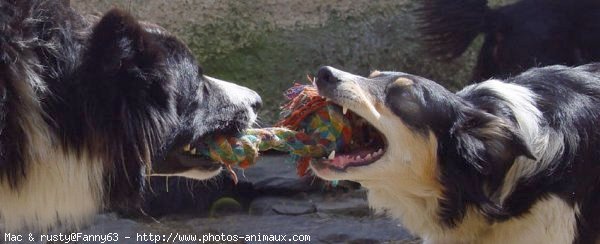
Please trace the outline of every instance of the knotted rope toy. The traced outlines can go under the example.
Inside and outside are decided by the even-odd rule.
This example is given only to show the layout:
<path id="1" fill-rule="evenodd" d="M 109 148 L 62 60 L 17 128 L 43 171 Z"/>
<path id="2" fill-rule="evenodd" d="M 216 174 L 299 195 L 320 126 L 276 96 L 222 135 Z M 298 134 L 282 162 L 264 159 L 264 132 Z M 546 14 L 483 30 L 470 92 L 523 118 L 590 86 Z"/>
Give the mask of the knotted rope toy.
<path id="1" fill-rule="evenodd" d="M 282 107 L 282 119 L 274 127 L 268 128 L 246 130 L 242 135 L 235 137 L 218 136 L 205 139 L 206 144 L 200 153 L 226 165 L 236 182 L 237 178 L 231 167 L 235 165 L 245 169 L 255 163 L 260 151 L 275 150 L 289 152 L 298 163 L 297 169 L 299 175 L 304 175 L 308 169 L 311 158 L 327 157 L 331 152 L 340 149 L 349 144 L 352 137 L 352 129 L 349 118 L 343 114 L 342 108 L 329 102 L 318 94 L 316 86 L 296 84 L 284 93 L 289 101 Z"/>

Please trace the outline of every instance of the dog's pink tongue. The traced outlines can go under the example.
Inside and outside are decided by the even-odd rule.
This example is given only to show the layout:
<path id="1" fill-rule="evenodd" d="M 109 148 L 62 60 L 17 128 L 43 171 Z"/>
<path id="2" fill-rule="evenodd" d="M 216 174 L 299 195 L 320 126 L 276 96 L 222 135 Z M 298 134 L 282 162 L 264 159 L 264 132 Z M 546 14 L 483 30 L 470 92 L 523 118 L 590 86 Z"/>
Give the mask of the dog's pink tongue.
<path id="1" fill-rule="evenodd" d="M 333 159 L 328 161 L 328 165 L 329 164 L 338 168 L 342 169 L 346 167 L 349 164 L 355 160 L 349 156 L 344 155 L 342 156 L 336 157 Z"/>
<path id="2" fill-rule="evenodd" d="M 363 161 L 367 159 L 371 159 L 367 155 L 373 150 L 365 149 L 364 149 L 350 153 L 336 156 L 332 159 L 327 160 L 326 162 L 331 165 L 341 169 L 344 168 L 350 164 L 354 162 L 358 162 Z"/>

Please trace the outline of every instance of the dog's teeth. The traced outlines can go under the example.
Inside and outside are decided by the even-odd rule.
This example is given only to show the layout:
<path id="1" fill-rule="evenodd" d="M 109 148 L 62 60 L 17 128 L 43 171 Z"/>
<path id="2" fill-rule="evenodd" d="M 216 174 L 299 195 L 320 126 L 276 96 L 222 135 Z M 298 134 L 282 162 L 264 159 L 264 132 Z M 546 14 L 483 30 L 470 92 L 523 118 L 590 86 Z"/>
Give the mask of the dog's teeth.
<path id="1" fill-rule="evenodd" d="M 190 150 L 191 155 L 192 154 L 196 154 L 197 151 L 196 148 L 194 148 Z"/>
<path id="2" fill-rule="evenodd" d="M 334 159 L 335 155 L 335 150 L 331 152 L 328 158 L 330 160 Z"/>
<path id="3" fill-rule="evenodd" d="M 343 114 L 345 115 L 347 113 L 348 109 L 347 107 L 343 106 Z"/>
<path id="4" fill-rule="evenodd" d="M 380 147 L 380 149 L 378 149 L 376 153 L 379 154 L 383 153 L 383 151 Z"/>
<path id="5" fill-rule="evenodd" d="M 330 98 L 326 98 L 326 102 L 331 102 L 332 100 Z"/>
<path id="6" fill-rule="evenodd" d="M 183 150 L 187 152 L 188 151 L 190 151 L 191 147 L 191 146 L 192 145 L 188 144 L 184 146 L 183 149 Z"/>
<path id="7" fill-rule="evenodd" d="M 367 154 L 369 155 L 365 156 L 365 159 L 371 159 L 372 158 L 372 154 Z"/>

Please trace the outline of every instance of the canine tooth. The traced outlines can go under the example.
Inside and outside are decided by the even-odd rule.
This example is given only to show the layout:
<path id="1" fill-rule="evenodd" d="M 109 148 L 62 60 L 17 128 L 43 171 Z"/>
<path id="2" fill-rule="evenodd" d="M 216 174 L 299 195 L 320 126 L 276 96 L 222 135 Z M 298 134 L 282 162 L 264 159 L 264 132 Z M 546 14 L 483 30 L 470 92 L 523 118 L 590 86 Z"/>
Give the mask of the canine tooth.
<path id="1" fill-rule="evenodd" d="M 184 146 L 183 149 L 183 150 L 187 152 L 188 151 L 190 151 L 191 147 L 191 146 L 192 145 L 188 144 Z"/>
<path id="2" fill-rule="evenodd" d="M 331 152 L 328 158 L 329 159 L 331 160 L 334 159 L 336 151 L 335 153 L 335 150 Z"/>
<path id="3" fill-rule="evenodd" d="M 192 148 L 194 149 L 191 149 L 190 153 L 192 154 L 196 154 L 197 151 L 196 148 Z"/>
<path id="4" fill-rule="evenodd" d="M 347 113 L 348 109 L 347 107 L 343 106 L 343 114 L 345 115 Z"/>
<path id="5" fill-rule="evenodd" d="M 382 148 L 378 149 L 376 153 L 379 154 L 383 153 L 382 149 L 380 149 Z"/>

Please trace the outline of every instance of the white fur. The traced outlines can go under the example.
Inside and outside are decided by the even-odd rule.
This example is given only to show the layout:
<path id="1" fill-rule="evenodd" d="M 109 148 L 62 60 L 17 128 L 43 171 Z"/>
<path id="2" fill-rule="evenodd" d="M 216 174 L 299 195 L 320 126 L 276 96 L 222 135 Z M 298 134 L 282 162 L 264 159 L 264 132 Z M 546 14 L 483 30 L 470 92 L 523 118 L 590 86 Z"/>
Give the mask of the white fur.
<path id="1" fill-rule="evenodd" d="M 13 83 L 17 94 L 21 94 L 22 100 L 15 118 L 21 126 L 26 135 L 23 139 L 25 150 L 24 155 L 25 175 L 16 187 L 10 186 L 6 179 L 0 180 L 0 220 L 4 231 L 13 231 L 25 229 L 32 231 L 44 231 L 49 230 L 59 224 L 66 228 L 78 227 L 85 223 L 97 212 L 102 208 L 103 182 L 103 164 L 97 158 L 91 158 L 85 151 L 79 158 L 63 149 L 50 131 L 42 116 L 41 107 L 36 94 L 44 90 L 37 76 L 30 69 L 24 69 L 27 73 L 28 81 Z"/>
<path id="2" fill-rule="evenodd" d="M 575 235 L 576 211 L 558 197 L 552 196 L 535 204 L 529 214 L 500 223 L 490 225 L 483 215 L 473 208 L 469 208 L 465 217 L 456 227 L 450 229 L 443 226 L 439 219 L 439 207 L 438 202 L 442 197 L 441 189 L 444 188 L 437 181 L 437 171 L 435 155 L 437 148 L 435 137 L 431 134 L 427 138 L 414 134 L 399 121 L 390 116 L 390 112 L 380 111 L 382 115 L 379 121 L 374 123 L 378 129 L 385 131 L 389 142 L 388 150 L 383 158 L 374 164 L 364 167 L 351 168 L 344 174 L 325 172 L 324 177 L 331 179 L 338 178 L 356 180 L 369 190 L 368 195 L 369 204 L 375 209 L 386 211 L 393 217 L 399 220 L 406 228 L 424 239 L 426 243 L 499 243 L 570 243 Z M 317 171 L 318 176 L 322 176 L 323 171 Z"/>
<path id="3" fill-rule="evenodd" d="M 437 175 L 436 159 L 437 143 L 435 136 L 431 133 L 426 137 L 416 133 L 402 123 L 400 119 L 382 105 L 377 105 L 373 98 L 366 94 L 355 84 L 351 82 L 345 82 L 337 88 L 344 93 L 343 97 L 333 98 L 334 102 L 345 106 L 367 120 L 380 131 L 385 132 L 388 146 L 387 150 L 380 160 L 368 166 L 354 167 L 347 168 L 345 172 L 341 173 L 326 169 L 319 169 L 313 165 L 313 170 L 319 177 L 330 180 L 351 180 L 358 181 L 369 190 L 368 197 L 370 205 L 375 209 L 389 212 L 392 216 L 402 221 L 406 228 L 420 236 L 425 236 L 433 232 L 442 232 L 443 228 L 438 225 L 437 213 L 438 209 L 438 200 L 442 194 L 442 188 L 436 179 Z"/>
<path id="4" fill-rule="evenodd" d="M 186 178 L 198 180 L 205 180 L 210 179 L 218 175 L 219 175 L 222 170 L 222 168 L 220 168 L 216 170 L 211 172 L 210 171 L 206 171 L 195 169 L 193 169 L 179 173 L 175 174 L 153 174 L 150 176 L 167 176 L 165 177 L 174 176 L 184 177 Z"/>
<path id="5" fill-rule="evenodd" d="M 27 176 L 15 190 L 6 181 L 0 182 L 0 219 L 4 226 L 4 231 L 13 231 L 23 229 L 38 231 L 47 231 L 60 224 L 65 228 L 78 228 L 89 222 L 96 212 L 102 209 L 102 199 L 103 191 L 102 186 L 103 166 L 101 162 L 87 157 L 79 158 L 72 154 L 61 152 L 60 148 L 44 157 L 28 162 L 29 166 L 26 171 Z"/>
<path id="6" fill-rule="evenodd" d="M 443 196 L 442 192 L 443 188 L 438 179 L 439 169 L 437 165 L 437 140 L 431 132 L 427 135 L 415 133 L 384 105 L 367 95 L 357 86 L 351 82 L 344 82 L 344 86 L 338 86 L 343 96 L 330 97 L 335 102 L 348 108 L 367 120 L 386 135 L 388 146 L 386 153 L 381 159 L 371 165 L 349 168 L 343 173 L 311 166 L 318 176 L 330 180 L 354 180 L 360 182 L 368 191 L 369 204 L 376 209 L 388 212 L 391 216 L 401 221 L 406 228 L 424 239 L 424 243 L 459 243 L 463 244 L 494 243 L 569 243 L 575 238 L 577 208 L 574 209 L 558 197 L 552 196 L 539 201 L 523 216 L 498 223 L 491 224 L 476 208 L 468 208 L 465 217 L 453 228 L 446 228 L 439 218 L 439 202 Z M 465 89 L 492 89 L 508 100 L 526 140 L 540 163 L 520 158 L 507 177 L 505 194 L 509 194 L 517 180 L 552 166 L 549 160 L 555 155 L 561 152 L 562 146 L 550 132 L 544 129 L 542 113 L 535 107 L 535 94 L 521 86 L 494 81 L 490 81 L 469 87 Z M 372 108 L 377 108 L 377 113 L 372 112 Z"/>
<path id="7" fill-rule="evenodd" d="M 525 244 L 532 243 L 554 243 L 559 244 L 566 243 L 570 243 L 574 240 L 576 233 L 576 213 L 578 210 L 570 206 L 563 200 L 556 196 L 552 196 L 548 198 L 538 201 L 531 209 L 530 213 L 520 218 L 514 218 L 504 222 L 495 224 L 491 226 L 492 231 L 489 232 L 480 239 L 488 243 L 521 243 Z"/>
<path id="8" fill-rule="evenodd" d="M 536 103 L 537 95 L 525 87 L 511 83 L 507 83 L 497 80 L 489 80 L 484 82 L 467 87 L 462 91 L 459 94 L 480 89 L 485 89 L 493 91 L 504 99 L 513 112 L 518 124 L 521 133 L 531 151 L 536 158 L 536 161 L 523 157 L 518 158 L 510 169 L 505 178 L 501 191 L 495 194 L 499 202 L 502 202 L 512 191 L 519 179 L 531 176 L 541 171 L 548 170 L 552 171 L 552 161 L 558 155 L 562 153 L 564 149 L 563 141 L 564 137 L 561 133 L 557 133 L 548 127 L 541 111 L 537 108 Z"/>
<path id="9" fill-rule="evenodd" d="M 248 88 L 232 83 L 224 81 L 208 76 L 204 76 L 206 80 L 207 80 L 216 86 L 223 91 L 222 95 L 223 94 L 228 97 L 223 101 L 229 101 L 233 106 L 246 109 L 250 119 L 250 124 L 252 124 L 257 120 L 257 115 L 252 107 L 251 108 L 252 103 L 256 102 L 255 98 L 259 97 L 256 92 Z M 219 116 L 217 115 L 211 115 L 214 116 Z"/>

